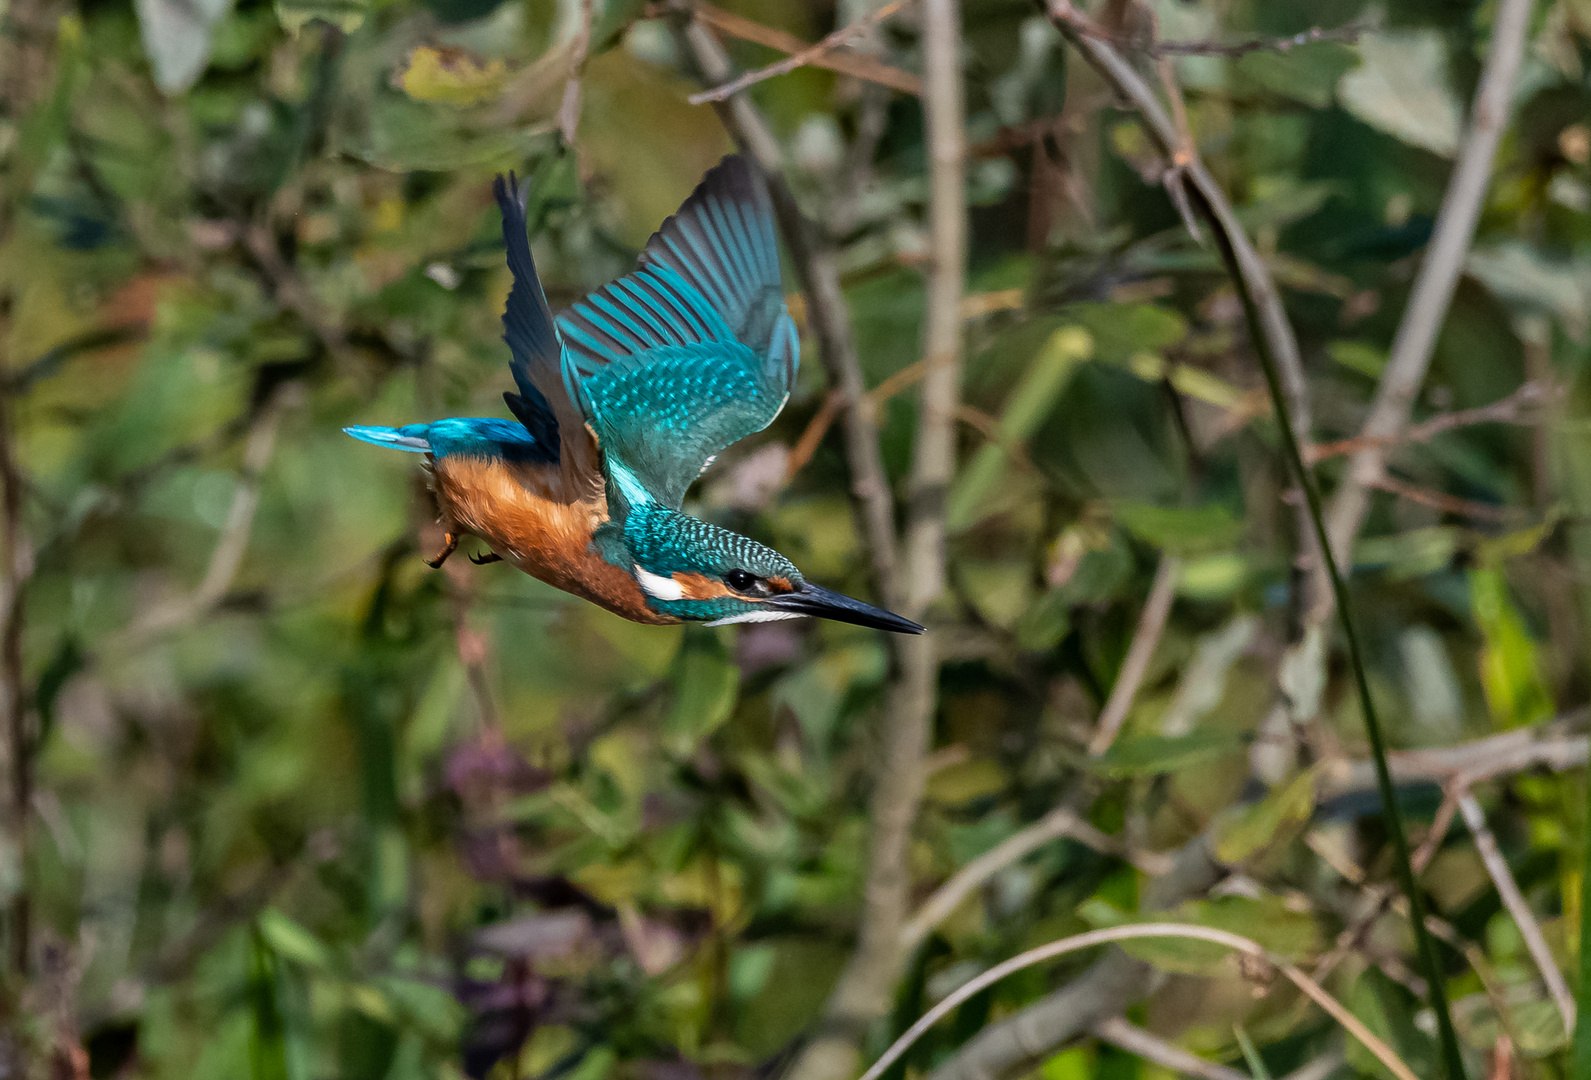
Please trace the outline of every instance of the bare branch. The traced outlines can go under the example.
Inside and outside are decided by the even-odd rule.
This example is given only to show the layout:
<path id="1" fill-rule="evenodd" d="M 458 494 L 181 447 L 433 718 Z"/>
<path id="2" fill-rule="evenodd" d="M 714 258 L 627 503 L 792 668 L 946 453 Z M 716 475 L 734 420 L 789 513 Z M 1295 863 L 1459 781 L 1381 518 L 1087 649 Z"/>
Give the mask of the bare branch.
<path id="1" fill-rule="evenodd" d="M 1364 436 L 1311 446 L 1305 453 L 1306 460 L 1311 464 L 1333 457 L 1374 449 L 1384 452 L 1401 445 L 1427 442 L 1439 434 L 1455 429 L 1484 423 L 1533 424 L 1541 420 L 1535 411 L 1544 408 L 1563 395 L 1562 389 L 1547 383 L 1531 381 L 1523 384 L 1509 396 L 1485 406 L 1443 414 L 1409 427 L 1399 435 L 1376 437 Z"/>
<path id="2" fill-rule="evenodd" d="M 958 0 L 923 0 L 924 100 L 929 156 L 929 260 L 920 401 L 908 492 L 909 507 L 902 551 L 901 610 L 910 617 L 921 619 L 945 589 L 946 496 L 953 474 L 963 346 L 960 307 L 964 292 L 967 236 L 960 8 Z M 788 1073 L 791 1080 L 839 1080 L 853 1072 L 859 1054 L 858 1035 L 889 1012 L 908 954 L 901 944 L 900 929 L 907 917 L 911 883 L 910 860 L 912 833 L 925 781 L 924 759 L 930 744 L 939 670 L 937 636 L 931 633 L 897 642 L 899 674 L 889 687 L 869 812 L 871 824 L 868 864 L 857 943 L 824 1008 L 828 1031 L 809 1042 Z"/>
<path id="3" fill-rule="evenodd" d="M 1465 791 L 1458 800 L 1459 809 L 1474 840 L 1476 849 L 1504 904 L 1519 930 L 1525 944 L 1562 1017 L 1566 1031 L 1572 1032 L 1576 1024 L 1576 1010 L 1574 998 L 1547 944 L 1540 927 L 1499 848 L 1480 805 L 1469 792 Z"/>
<path id="4" fill-rule="evenodd" d="M 590 45 L 594 13 L 594 0 L 581 0 L 579 21 L 570 45 L 569 74 L 566 81 L 557 117 L 558 126 L 564 146 L 573 147 L 581 113 L 581 78 Z"/>
<path id="5" fill-rule="evenodd" d="M 1385 445 L 1378 441 L 1397 437 L 1408 425 L 1410 412 L 1428 368 L 1439 331 L 1445 320 L 1488 189 L 1493 162 L 1509 117 L 1513 89 L 1522 60 L 1533 0 L 1500 0 L 1493 23 L 1490 48 L 1471 110 L 1469 123 L 1427 250 L 1393 343 L 1392 352 L 1360 435 L 1373 444 L 1357 452 L 1327 512 L 1326 527 L 1332 549 L 1343 565 L 1351 564 L 1351 548 L 1368 510 L 1370 485 L 1384 475 Z M 1308 618 L 1320 625 L 1330 616 L 1334 602 L 1318 568 Z"/>
<path id="6" fill-rule="evenodd" d="M 723 101 L 755 84 L 780 76 L 827 57 L 835 50 L 862 36 L 904 8 L 911 0 L 892 0 L 849 25 L 833 32 L 814 45 L 801 48 L 784 59 L 757 71 L 747 73 L 712 89 L 692 94 L 688 100 L 694 105 Z M 850 73 L 915 94 L 920 93 L 922 88 L 916 79 L 903 72 L 874 64 L 863 64 L 869 75 L 862 75 L 854 70 Z M 713 16 L 704 16 L 704 20 L 719 25 L 727 21 L 724 17 L 727 13 L 713 9 Z M 750 20 L 739 19 L 732 24 L 738 29 L 745 29 Z M 761 43 L 768 44 L 767 34 Z M 783 48 L 776 44 L 770 47 Z"/>
<path id="7" fill-rule="evenodd" d="M 1441 492 L 1407 483 L 1389 475 L 1384 475 L 1367 483 L 1367 486 L 1431 508 L 1446 514 L 1494 522 L 1504 522 L 1517 519 L 1527 511 L 1522 508 L 1505 507 L 1464 499 Z"/>
<path id="8" fill-rule="evenodd" d="M 1168 553 L 1162 553 L 1152 585 L 1127 653 L 1099 719 L 1095 733 L 1088 746 L 1088 754 L 1096 757 L 1108 750 L 1125 721 L 1162 634 L 1173 603 L 1177 583 L 1181 573 L 1181 559 Z"/>
<path id="9" fill-rule="evenodd" d="M 1553 723 L 1519 729 L 1451 747 L 1389 753 L 1388 763 L 1394 778 L 1401 782 L 1425 780 L 1441 782 L 1462 776 L 1469 784 L 1538 767 L 1560 772 L 1587 764 L 1588 738 L 1583 734 L 1574 734 L 1574 729 L 1585 727 L 1586 713 L 1581 711 Z M 1330 765 L 1324 776 L 1323 799 L 1351 793 L 1375 789 L 1373 764 L 1368 761 Z"/>
<path id="10" fill-rule="evenodd" d="M 1091 1030 L 1095 1037 L 1165 1069 L 1202 1080 L 1251 1080 L 1247 1073 L 1203 1059 L 1164 1040 L 1118 1016 L 1096 1023 Z"/>
<path id="11" fill-rule="evenodd" d="M 249 428 L 233 498 L 202 580 L 190 595 L 152 609 L 104 646 L 107 652 L 122 652 L 151 638 L 193 623 L 210 612 L 224 597 L 241 566 L 248 545 L 260 493 L 260 481 L 274 451 L 276 435 L 282 415 L 300 395 L 297 386 L 290 384 L 278 389 L 259 410 Z"/>

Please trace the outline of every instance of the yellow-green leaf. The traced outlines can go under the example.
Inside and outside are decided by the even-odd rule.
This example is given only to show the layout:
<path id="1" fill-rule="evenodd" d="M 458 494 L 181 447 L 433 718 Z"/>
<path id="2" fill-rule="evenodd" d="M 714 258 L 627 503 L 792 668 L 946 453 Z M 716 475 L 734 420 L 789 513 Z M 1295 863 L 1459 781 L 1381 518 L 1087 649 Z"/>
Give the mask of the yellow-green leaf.
<path id="1" fill-rule="evenodd" d="M 462 106 L 478 104 L 496 96 L 507 76 L 506 64 L 500 59 L 482 60 L 457 47 L 419 46 L 410 53 L 407 65 L 400 78 L 400 84 L 405 93 L 416 100 Z"/>
<path id="2" fill-rule="evenodd" d="M 1309 821 L 1314 809 L 1317 777 L 1314 770 L 1304 770 L 1285 786 L 1274 791 L 1258 804 L 1243 809 L 1217 826 L 1214 852 L 1218 860 L 1229 865 L 1244 862 L 1273 846 L 1288 841 Z"/>

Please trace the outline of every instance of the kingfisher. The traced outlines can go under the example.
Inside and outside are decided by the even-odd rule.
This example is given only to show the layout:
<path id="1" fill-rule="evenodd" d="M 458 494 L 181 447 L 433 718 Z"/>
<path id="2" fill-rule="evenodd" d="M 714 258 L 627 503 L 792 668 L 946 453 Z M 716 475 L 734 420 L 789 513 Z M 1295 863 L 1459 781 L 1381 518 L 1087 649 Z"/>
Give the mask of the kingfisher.
<path id="1" fill-rule="evenodd" d="M 812 583 L 786 557 L 759 542 L 682 512 L 687 489 L 724 448 L 769 426 L 788 400 L 799 362 L 799 337 L 783 297 L 770 197 L 758 167 L 734 154 L 712 168 L 681 207 L 649 240 L 634 271 L 589 295 L 553 319 L 538 278 L 527 235 L 525 197 L 513 173 L 494 182 L 512 281 L 503 320 L 514 385 L 503 397 L 514 419 L 469 417 L 392 427 L 358 426 L 343 429 L 357 440 L 424 455 L 444 534 L 444 548 L 426 563 L 438 569 L 469 534 L 490 548 L 477 565 L 507 560 L 533 577 L 639 623 L 716 625 L 817 617 L 900 633 L 923 633 L 918 623 Z"/>

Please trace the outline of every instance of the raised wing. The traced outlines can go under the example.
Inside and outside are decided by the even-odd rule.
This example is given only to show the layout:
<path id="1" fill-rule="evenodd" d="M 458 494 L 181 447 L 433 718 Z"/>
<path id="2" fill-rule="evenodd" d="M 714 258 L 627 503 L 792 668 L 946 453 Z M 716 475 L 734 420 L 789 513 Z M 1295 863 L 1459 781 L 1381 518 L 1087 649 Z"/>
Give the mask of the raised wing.
<path id="1" fill-rule="evenodd" d="M 506 179 L 499 175 L 494 182 L 494 194 L 501 211 L 503 235 L 513 281 L 503 314 L 504 338 L 511 351 L 511 370 L 519 393 L 504 392 L 505 403 L 538 443 L 554 451 L 556 461 L 561 432 L 583 438 L 583 417 L 567 394 L 561 371 L 562 350 L 555 325 L 539 281 L 528 240 L 524 198 L 513 172 Z"/>
<path id="2" fill-rule="evenodd" d="M 798 336 L 784 303 L 770 201 L 763 180 L 746 160 L 731 156 L 710 171 L 676 215 L 668 219 L 648 243 L 636 271 L 600 289 L 561 314 L 557 322 L 564 348 L 563 379 L 599 439 L 610 479 L 610 504 L 617 493 L 630 505 L 650 500 L 677 508 L 707 460 L 728 445 L 768 426 L 787 400 L 799 360 Z M 622 516 L 625 507 L 612 505 L 614 516 Z"/>

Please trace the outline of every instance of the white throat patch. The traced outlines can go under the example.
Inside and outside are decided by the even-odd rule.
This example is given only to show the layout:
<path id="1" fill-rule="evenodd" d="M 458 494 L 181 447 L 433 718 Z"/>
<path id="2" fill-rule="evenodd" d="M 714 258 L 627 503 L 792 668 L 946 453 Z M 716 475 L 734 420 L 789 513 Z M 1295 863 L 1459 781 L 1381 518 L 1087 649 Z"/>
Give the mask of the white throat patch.
<path id="1" fill-rule="evenodd" d="M 654 598 L 667 601 L 677 601 L 684 598 L 683 586 L 671 577 L 666 577 L 652 573 L 635 564 L 634 569 L 636 581 L 646 593 Z"/>

